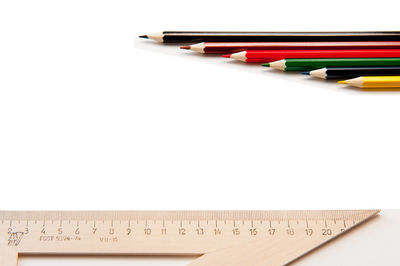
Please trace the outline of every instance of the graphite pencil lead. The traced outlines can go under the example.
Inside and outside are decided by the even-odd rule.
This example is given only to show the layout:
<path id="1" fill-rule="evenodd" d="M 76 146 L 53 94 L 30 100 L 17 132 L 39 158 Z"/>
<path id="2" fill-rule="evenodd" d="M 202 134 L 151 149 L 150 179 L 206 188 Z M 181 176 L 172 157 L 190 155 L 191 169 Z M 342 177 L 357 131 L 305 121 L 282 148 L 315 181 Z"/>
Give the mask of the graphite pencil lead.
<path id="1" fill-rule="evenodd" d="M 231 54 L 226 54 L 228 55 L 222 55 L 222 57 L 227 58 L 231 58 Z"/>
<path id="2" fill-rule="evenodd" d="M 303 72 L 300 74 L 305 75 L 310 75 L 310 72 Z"/>
<path id="3" fill-rule="evenodd" d="M 184 49 L 189 50 L 191 49 L 191 46 L 181 46 L 180 49 Z"/>
<path id="4" fill-rule="evenodd" d="M 146 35 L 140 35 L 139 38 L 143 38 L 148 39 L 148 36 Z"/>

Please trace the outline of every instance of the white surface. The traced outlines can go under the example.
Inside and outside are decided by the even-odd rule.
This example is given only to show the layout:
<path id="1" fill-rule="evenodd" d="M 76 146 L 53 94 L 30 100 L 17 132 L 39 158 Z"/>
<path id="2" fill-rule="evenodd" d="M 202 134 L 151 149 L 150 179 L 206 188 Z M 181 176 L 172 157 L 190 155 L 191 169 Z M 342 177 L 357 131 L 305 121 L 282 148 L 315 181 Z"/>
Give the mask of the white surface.
<path id="1" fill-rule="evenodd" d="M 0 9 L 0 175 L 3 179 L 0 208 L 12 209 L 207 209 L 354 208 L 399 208 L 396 196 L 400 171 L 398 160 L 400 125 L 398 121 L 400 92 L 368 93 L 294 74 L 284 74 L 218 57 L 207 57 L 137 38 L 139 34 L 155 32 L 165 29 L 289 30 L 399 30 L 397 14 L 398 1 L 382 1 L 380 5 L 363 5 L 362 13 L 356 13 L 363 1 L 338 1 L 327 10 L 319 1 L 305 1 L 288 3 L 283 1 L 249 1 L 245 3 L 259 6 L 246 15 L 244 8 L 231 1 L 206 1 L 201 5 L 184 1 L 73 1 L 1 1 Z M 15 197 L 15 185 L 20 196 Z M 340 24 L 335 20 L 340 13 Z"/>
<path id="2" fill-rule="evenodd" d="M 400 30 L 398 15 L 399 1 L 384 0 L 378 5 L 366 5 L 364 1 L 337 1 L 328 8 L 319 1 L 246 1 L 251 7 L 243 7 L 243 1 L 216 1 L 206 0 L 201 3 L 186 1 L 102 1 L 75 0 L 62 1 L 0 1 L 0 176 L 1 180 L 0 209 L 278 209 L 349 208 L 398 208 L 399 167 L 398 158 L 400 147 L 399 92 L 364 92 L 294 74 L 285 74 L 216 57 L 207 57 L 138 39 L 137 35 L 165 30 Z"/>
<path id="3" fill-rule="evenodd" d="M 400 225 L 400 211 L 387 210 L 382 212 L 380 216 L 369 221 L 324 246 L 291 265 L 296 266 L 318 266 L 322 265 L 327 266 L 372 266 L 381 265 L 390 266 L 399 265 L 400 257 L 398 250 L 398 237 L 400 234 L 399 223 Z M 136 266 L 152 266 L 157 265 L 180 266 L 186 265 L 194 259 L 189 257 L 185 258 L 175 257 L 120 257 L 116 258 L 108 257 L 87 257 L 83 258 L 75 257 L 53 257 L 49 258 L 43 257 L 30 257 L 21 259 L 19 266 L 40 266 L 60 265 L 64 266 L 69 265 L 80 266 L 99 265 L 110 265 L 123 266 L 127 265 Z"/>

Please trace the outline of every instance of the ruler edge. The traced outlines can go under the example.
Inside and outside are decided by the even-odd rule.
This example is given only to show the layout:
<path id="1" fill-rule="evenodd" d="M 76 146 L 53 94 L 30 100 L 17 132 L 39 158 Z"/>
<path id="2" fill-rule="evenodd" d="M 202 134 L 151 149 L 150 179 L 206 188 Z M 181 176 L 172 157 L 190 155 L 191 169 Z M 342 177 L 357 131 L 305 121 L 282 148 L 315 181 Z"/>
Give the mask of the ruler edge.
<path id="1" fill-rule="evenodd" d="M 272 211 L 275 213 L 280 213 L 280 214 L 289 212 L 291 213 L 302 214 L 310 212 L 318 213 L 331 212 L 363 212 L 370 212 L 369 216 L 362 219 L 357 223 L 352 226 L 346 230 L 338 234 L 317 246 L 311 249 L 305 253 L 295 258 L 284 265 L 288 265 L 308 255 L 314 251 L 336 239 L 343 235 L 364 224 L 368 221 L 377 217 L 381 211 L 380 209 L 375 209 L 373 210 L 368 209 L 364 210 L 314 210 L 302 211 L 298 210 L 292 211 Z M 18 251 L 18 248 L 11 248 L 7 246 L 3 247 L 7 249 L 7 254 L 13 254 L 7 257 L 13 261 L 18 262 L 20 255 L 35 255 L 33 254 L 27 254 Z M 161 255 L 170 256 L 188 256 L 193 255 L 191 254 L 157 254 L 135 254 L 135 256 L 139 255 L 148 256 L 157 256 Z M 0 213 L 3 217 L 4 213 L 11 214 L 20 213 L 26 211 L 0 211 Z M 75 254 L 66 254 L 61 252 L 57 253 L 46 254 L 46 255 L 65 256 L 70 256 Z M 103 253 L 99 255 L 106 256 L 124 256 L 124 254 L 112 254 L 114 253 L 106 254 Z M 96 256 L 99 254 L 90 253 L 86 255 L 87 256 Z M 154 211 L 144 211 L 145 213 L 154 213 Z M 171 211 L 162 211 L 160 212 L 165 213 L 171 213 Z M 202 212 L 210 212 L 208 211 L 193 211 L 197 213 Z M 31 212 L 39 213 L 38 211 L 27 211 L 33 213 Z M 122 211 L 108 211 L 113 213 Z M 64 213 L 72 213 L 67 211 L 62 211 Z M 79 211 L 79 213 L 88 212 L 86 211 Z M 245 211 L 245 213 L 254 212 L 252 211 Z M 51 213 L 51 211 L 45 211 L 45 213 Z M 182 211 L 172 211 L 173 212 L 177 212 L 182 213 Z M 126 254 L 126 256 L 132 256 L 132 254 Z M 211 211 L 214 213 L 222 211 Z M 79 256 L 85 256 L 84 254 L 79 254 Z M 0 237 L 5 241 L 7 240 L 0 236 Z M 242 212 L 240 211 L 232 211 L 235 212 Z M 59 211 L 53 211 L 54 212 L 61 212 Z M 272 212 L 270 211 L 263 211 L 266 212 Z M 43 211 L 39 212 L 43 214 Z M 198 255 L 200 254 L 192 254 L 194 255 Z M 75 213 L 77 211 L 72 211 Z M 358 216 L 353 216 L 354 218 Z M 139 211 L 142 213 L 143 211 Z"/>
<path id="2" fill-rule="evenodd" d="M 283 266 L 289 265 L 303 258 L 318 249 L 336 240 L 342 236 L 351 232 L 355 229 L 363 225 L 364 225 L 371 220 L 375 219 L 380 216 L 380 214 L 382 210 L 380 209 L 376 209 L 374 213 L 370 216 L 356 224 L 351 226 L 351 227 L 346 230 L 341 232 L 329 239 L 312 249 L 298 257 L 290 261 L 286 264 Z"/>
<path id="3" fill-rule="evenodd" d="M 198 211 L 188 210 L 176 210 L 166 211 L 162 210 L 146 211 L 126 210 L 116 211 L 106 210 L 96 211 L 90 210 L 72 211 L 68 210 L 38 211 L 25 210 L 19 211 L 0 211 L 0 221 L 9 221 L 20 220 L 24 221 L 39 220 L 96 220 L 100 219 L 109 220 L 122 220 L 126 221 L 134 219 L 139 220 L 150 220 L 154 219 L 159 220 L 175 219 L 186 220 L 253 220 L 262 219 L 279 220 L 296 219 L 300 220 L 307 219 L 352 219 L 356 220 L 360 219 L 364 219 L 370 215 L 379 213 L 380 209 L 370 209 L 342 210 L 339 209 L 335 210 L 202 210 Z"/>

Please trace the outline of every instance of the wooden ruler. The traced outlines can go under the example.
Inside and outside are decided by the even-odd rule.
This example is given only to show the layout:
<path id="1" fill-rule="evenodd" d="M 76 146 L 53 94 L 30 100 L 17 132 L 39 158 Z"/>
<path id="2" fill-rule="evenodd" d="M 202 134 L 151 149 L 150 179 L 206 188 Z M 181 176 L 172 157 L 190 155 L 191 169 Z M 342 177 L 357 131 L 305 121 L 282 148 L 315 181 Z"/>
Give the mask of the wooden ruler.
<path id="1" fill-rule="evenodd" d="M 378 210 L 337 210 L 333 211 L 137 211 L 78 211 L 26 212 L 10 211 L 0 212 L 0 266 L 16 266 L 19 254 L 33 254 L 87 255 L 91 254 L 112 255 L 201 255 L 189 266 L 241 266 L 246 265 L 279 266 L 288 264 L 378 214 Z"/>

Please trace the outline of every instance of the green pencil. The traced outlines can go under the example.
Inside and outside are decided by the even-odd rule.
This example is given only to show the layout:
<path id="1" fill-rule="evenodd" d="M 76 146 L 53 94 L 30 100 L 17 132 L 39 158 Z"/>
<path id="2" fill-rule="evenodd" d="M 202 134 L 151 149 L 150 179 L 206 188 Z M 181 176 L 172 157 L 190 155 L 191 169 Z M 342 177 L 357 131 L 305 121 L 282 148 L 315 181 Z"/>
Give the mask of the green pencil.
<path id="1" fill-rule="evenodd" d="M 343 67 L 376 66 L 400 66 L 400 58 L 325 58 L 321 59 L 286 59 L 264 64 L 261 66 L 269 67 L 280 70 L 285 71 L 309 71 L 322 68 L 329 67 Z"/>

